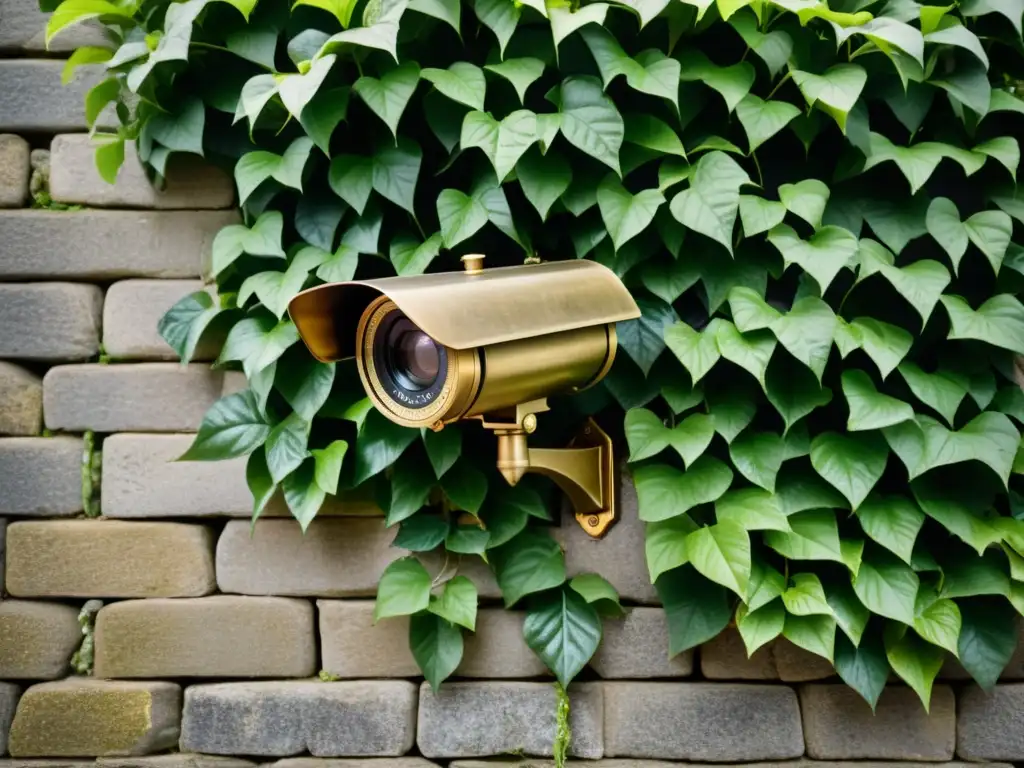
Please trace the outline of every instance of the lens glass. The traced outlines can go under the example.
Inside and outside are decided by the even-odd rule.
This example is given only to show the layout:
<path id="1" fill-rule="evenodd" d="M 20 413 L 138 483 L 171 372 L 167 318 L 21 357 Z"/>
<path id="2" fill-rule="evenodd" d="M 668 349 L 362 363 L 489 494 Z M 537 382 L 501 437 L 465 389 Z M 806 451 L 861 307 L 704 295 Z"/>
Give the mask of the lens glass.
<path id="1" fill-rule="evenodd" d="M 395 322 L 389 330 L 387 341 L 391 373 L 405 388 L 416 391 L 430 388 L 438 378 L 441 366 L 441 350 L 434 340 L 404 317 Z"/>

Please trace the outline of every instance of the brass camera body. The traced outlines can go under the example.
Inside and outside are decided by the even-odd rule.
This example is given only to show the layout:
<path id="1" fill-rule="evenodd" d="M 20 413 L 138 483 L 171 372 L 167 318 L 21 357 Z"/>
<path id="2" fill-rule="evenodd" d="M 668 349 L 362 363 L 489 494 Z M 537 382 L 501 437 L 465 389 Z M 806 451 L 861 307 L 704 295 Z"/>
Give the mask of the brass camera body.
<path id="1" fill-rule="evenodd" d="M 609 372 L 617 350 L 615 323 L 639 317 L 639 308 L 614 272 L 595 262 L 578 260 L 482 269 L 483 256 L 464 256 L 464 271 L 324 284 L 299 293 L 289 303 L 289 314 L 313 357 L 325 363 L 354 358 L 362 383 L 374 406 L 389 419 L 404 426 L 439 430 L 458 419 L 478 419 L 498 436 L 498 468 L 511 485 L 529 471 L 548 475 L 567 492 L 585 529 L 599 536 L 614 520 L 614 473 L 610 440 L 591 419 L 569 449 L 530 449 L 525 437 L 536 428 L 536 413 L 548 410 L 547 397 L 581 391 L 598 383 Z"/>

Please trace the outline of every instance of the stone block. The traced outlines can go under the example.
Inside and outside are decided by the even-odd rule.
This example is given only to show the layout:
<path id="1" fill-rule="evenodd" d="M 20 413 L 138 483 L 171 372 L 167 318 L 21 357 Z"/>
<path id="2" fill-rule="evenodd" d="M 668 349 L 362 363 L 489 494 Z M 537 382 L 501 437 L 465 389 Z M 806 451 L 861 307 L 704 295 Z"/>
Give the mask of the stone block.
<path id="1" fill-rule="evenodd" d="M 937 685 L 932 692 L 930 716 L 924 709 L 916 694 L 909 687 L 889 687 L 883 693 L 874 712 L 856 692 L 844 685 L 805 685 L 800 688 L 800 700 L 808 756 L 817 759 L 872 759 L 941 761 L 953 758 L 956 733 L 955 697 L 949 686 Z"/>
<path id="2" fill-rule="evenodd" d="M 76 212 L 22 210 L 0 212 L 0 242 L 4 242 L 4 250 L 0 252 L 0 280 L 39 278 L 105 280 L 128 277 L 191 278 L 202 276 L 208 264 L 213 238 L 223 226 L 239 222 L 236 211 L 152 211 L 144 212 L 84 210 Z M 2 69 L 7 63 L 0 61 L 0 91 L 2 87 Z"/>
<path id="3" fill-rule="evenodd" d="M 9 749 L 13 757 L 65 757 L 139 755 L 165 750 L 174 745 L 179 734 L 181 690 L 177 684 L 165 682 L 103 681 L 81 678 L 73 678 L 57 682 L 38 684 L 27 689 L 20 700 L 10 734 Z"/>
<path id="4" fill-rule="evenodd" d="M 38 376 L 16 365 L 0 361 L 0 435 L 31 436 L 39 434 L 42 427 L 42 383 Z"/>
<path id="5" fill-rule="evenodd" d="M 71 606 L 57 603 L 16 600 L 0 601 L 0 679 L 16 679 L 47 680 L 59 678 L 66 672 L 72 655 L 82 639 L 77 609 Z"/>
<path id="6" fill-rule="evenodd" d="M 780 637 L 770 645 L 779 679 L 786 682 L 802 682 L 816 680 L 822 680 L 837 676 L 832 664 L 825 659 L 809 652 L 795 645 L 786 638 Z"/>
<path id="7" fill-rule="evenodd" d="M 616 588 L 623 599 L 639 603 L 658 604 L 659 600 L 656 591 L 651 583 L 645 559 L 645 525 L 639 518 L 636 490 L 627 471 L 623 470 L 621 476 L 621 487 L 617 522 L 602 539 L 594 539 L 578 524 L 570 508 L 566 507 L 562 514 L 561 533 L 568 576 L 589 572 L 601 574 Z"/>
<path id="8" fill-rule="evenodd" d="M 86 65 L 78 68 L 71 82 L 65 86 L 60 82 L 64 64 L 62 60 L 0 60 L 0 131 L 15 133 L 54 133 L 90 130 L 85 120 L 84 99 L 89 89 L 104 78 L 105 71 L 102 65 Z M 101 126 L 115 125 L 111 115 L 98 121 Z"/>
<path id="9" fill-rule="evenodd" d="M 476 757 L 514 752 L 549 757 L 556 730 L 556 694 L 551 683 L 529 682 L 471 682 L 467 683 L 446 683 L 435 693 L 426 682 L 420 688 L 417 741 L 421 753 L 428 758 Z M 572 740 L 570 752 L 577 757 L 600 758 L 603 753 L 603 708 L 601 684 L 579 684 L 570 687 Z"/>
<path id="10" fill-rule="evenodd" d="M 10 134 L 0 134 L 0 208 L 20 208 L 28 202 L 28 184 L 30 173 L 30 147 L 27 141 L 18 136 Z M 3 23 L 2 17 L 0 17 L 0 30 Z"/>
<path id="11" fill-rule="evenodd" d="M 51 145 L 50 195 L 57 202 L 95 207 L 202 210 L 231 208 L 234 202 L 234 185 L 229 176 L 220 169 L 207 163 L 196 155 L 178 153 L 172 156 L 168 164 L 165 189 L 157 190 L 147 177 L 136 152 L 134 142 L 126 142 L 125 160 L 113 185 L 99 176 L 94 159 L 96 145 L 88 134 L 66 134 L 56 136 Z"/>
<path id="12" fill-rule="evenodd" d="M 736 628 L 728 628 L 710 641 L 702 645 L 700 651 L 701 670 L 704 676 L 710 679 L 739 680 L 772 680 L 779 679 L 789 682 L 799 682 L 829 678 L 835 675 L 834 667 L 824 659 L 799 648 L 783 637 L 763 646 L 749 659 L 743 642 Z"/>
<path id="13" fill-rule="evenodd" d="M 5 592 L 6 553 L 6 536 L 7 520 L 4 518 L 0 518 L 0 596 Z M 3 750 L 0 750 L 1 755 Z"/>
<path id="14" fill-rule="evenodd" d="M 24 521 L 11 524 L 8 537 L 8 589 L 12 595 L 23 597 L 131 598 L 136 597 L 196 597 L 212 593 L 216 588 L 213 557 L 213 532 L 204 526 L 170 522 L 126 522 L 114 520 L 66 520 L 62 521 Z"/>
<path id="15" fill-rule="evenodd" d="M 0 755 L 6 754 L 8 734 L 15 712 L 17 703 L 22 689 L 12 683 L 0 682 Z"/>
<path id="16" fill-rule="evenodd" d="M 416 702 L 416 687 L 408 681 L 357 681 L 345 682 L 273 681 L 198 685 L 186 689 L 180 749 L 213 754 L 238 754 L 287 757 L 307 752 L 318 757 L 351 756 L 399 756 L 408 751 L 414 742 Z"/>
<path id="17" fill-rule="evenodd" d="M 42 13 L 36 0 L 0 0 L 0 52 L 46 51 L 45 36 L 45 27 L 50 15 Z M 86 45 L 103 45 L 106 38 L 100 25 L 86 22 L 65 29 L 50 41 L 49 52 L 67 52 Z"/>
<path id="18" fill-rule="evenodd" d="M 201 280 L 156 280 L 132 279 L 111 284 L 106 293 L 103 312 L 103 346 L 107 355 L 114 360 L 142 359 L 147 360 L 177 360 L 177 354 L 157 332 L 158 323 L 167 311 L 181 299 L 204 288 Z M 205 341 L 199 345 L 192 357 L 193 361 L 213 360 L 217 353 L 217 345 Z"/>
<path id="19" fill-rule="evenodd" d="M 804 751 L 799 704 L 795 692 L 787 687 L 722 683 L 670 683 L 612 682 L 603 684 L 605 700 L 605 754 L 610 757 L 656 758 L 705 762 L 732 762 L 778 760 L 800 757 Z"/>
<path id="20" fill-rule="evenodd" d="M 216 596 L 187 599 L 149 599 L 118 602 L 102 608 L 97 616 L 95 634 L 95 676 L 103 678 L 171 678 L 194 677 L 214 678 L 305 677 L 315 673 L 317 662 L 313 609 L 309 602 L 292 598 Z"/>
<path id="21" fill-rule="evenodd" d="M 381 573 L 392 561 L 408 553 L 390 546 L 396 530 L 386 528 L 381 520 L 370 518 L 315 519 L 304 534 L 294 520 L 260 520 L 251 534 L 249 521 L 229 521 L 217 543 L 216 562 L 218 586 L 222 592 L 261 595 L 319 596 L 330 597 L 374 597 Z"/>
<path id="22" fill-rule="evenodd" d="M 591 668 L 605 679 L 625 678 L 664 678 L 689 676 L 693 670 L 693 652 L 688 651 L 670 658 L 668 628 L 664 611 L 659 607 L 634 607 L 628 609 L 627 615 L 621 619 L 613 618 L 604 620 L 602 642 L 590 664 Z"/>
<path id="23" fill-rule="evenodd" d="M 408 757 L 382 758 L 320 758 L 306 757 L 288 758 L 272 763 L 273 768 L 438 768 L 437 764 L 420 757 L 406 756 Z"/>
<path id="24" fill-rule="evenodd" d="M 0 284 L 0 358 L 43 361 L 84 360 L 97 355 L 99 348 L 103 294 L 99 287 L 91 285 L 53 282 L 47 283 Z"/>
<path id="25" fill-rule="evenodd" d="M 196 430 L 206 412 L 220 397 L 222 374 L 202 364 L 183 366 L 176 363 L 112 364 L 67 365 L 51 368 L 43 378 L 44 418 L 48 429 L 75 431 L 93 430 L 99 432 L 136 431 L 167 432 Z"/>
<path id="26" fill-rule="evenodd" d="M 623 759 L 574 760 L 569 758 L 565 763 L 566 768 L 681 768 L 684 764 L 664 761 Z M 554 760 L 520 759 L 502 759 L 481 759 L 453 760 L 448 764 L 448 768 L 557 768 Z M 755 768 L 800 768 L 798 763 L 788 762 L 780 765 L 760 764 Z"/>
<path id="27" fill-rule="evenodd" d="M 344 678 L 377 677 L 417 677 L 421 674 L 408 647 L 408 621 L 406 617 L 390 618 L 373 624 L 373 600 L 320 600 L 317 601 L 323 669 L 328 673 Z M 476 633 L 466 634 L 463 660 L 455 672 L 455 677 L 492 678 L 527 678 L 547 675 L 546 667 L 526 645 L 522 637 L 523 614 L 499 609 L 481 609 L 477 616 Z"/>
<path id="28" fill-rule="evenodd" d="M 0 495 L 0 514 L 23 516 L 70 516 L 83 511 L 81 478 L 84 444 L 80 438 L 57 436 L 46 438 L 26 437 L 0 438 L 0 476 L 3 480 L 3 491 Z"/>
<path id="29" fill-rule="evenodd" d="M 976 686 L 966 687 L 960 695 L 957 729 L 957 755 L 971 761 L 1002 760 L 1018 762 L 1024 760 L 1024 684 L 998 685 L 988 693 Z"/>
<path id="30" fill-rule="evenodd" d="M 97 758 L 93 768 L 255 768 L 257 764 L 251 761 L 232 757 L 206 755 L 190 753 L 172 753 L 141 757 L 117 757 Z"/>

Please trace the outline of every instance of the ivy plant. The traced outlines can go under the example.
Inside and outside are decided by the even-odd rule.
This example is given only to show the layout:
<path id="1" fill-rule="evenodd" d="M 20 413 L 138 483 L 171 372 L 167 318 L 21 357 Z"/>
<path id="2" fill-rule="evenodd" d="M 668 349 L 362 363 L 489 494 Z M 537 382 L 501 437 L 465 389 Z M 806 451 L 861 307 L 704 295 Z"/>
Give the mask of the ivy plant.
<path id="1" fill-rule="evenodd" d="M 667 614 L 671 655 L 691 649 L 735 623 L 750 654 L 780 636 L 833 663 L 839 676 L 874 706 L 891 671 L 913 688 L 927 708 L 935 675 L 950 654 L 984 687 L 993 686 L 1016 643 L 1016 613 L 1024 612 L 1024 391 L 1014 381 L 1014 356 L 1024 354 L 1024 197 L 1016 184 L 1024 122 L 1022 0 L 956 0 L 944 6 L 887 0 L 62 0 L 51 18 L 47 36 L 91 18 L 109 30 L 110 46 L 79 48 L 67 65 L 99 64 L 108 74 L 86 97 L 101 174 L 114 180 L 129 140 L 158 185 L 180 153 L 199 154 L 234 174 L 242 217 L 213 241 L 208 289 L 181 300 L 160 322 L 160 333 L 188 363 L 200 338 L 221 341 L 217 366 L 244 370 L 249 388 L 212 406 L 184 460 L 246 457 L 254 520 L 278 494 L 304 529 L 331 498 L 374 500 L 410 556 L 394 561 L 380 580 L 375 617 L 409 616 L 412 653 L 433 686 L 455 672 L 476 618 L 478 588 L 459 568 L 478 557 L 492 569 L 507 608 L 525 609 L 524 637 L 564 686 L 582 670 L 600 643 L 603 616 L 621 613 L 616 592 L 599 574 L 570 575 L 551 526 L 559 495 L 532 476 L 512 489 L 495 474 L 491 438 L 473 427 L 417 432 L 394 425 L 370 407 L 350 363 L 320 364 L 306 352 L 285 309 L 297 291 L 324 282 L 455 269 L 464 252 L 486 253 L 489 265 L 587 257 L 614 269 L 634 295 L 643 315 L 617 328 L 621 353 L 604 383 L 547 414 L 537 439 L 559 445 L 584 415 L 593 415 L 622 443 L 637 491 L 650 574 Z"/>

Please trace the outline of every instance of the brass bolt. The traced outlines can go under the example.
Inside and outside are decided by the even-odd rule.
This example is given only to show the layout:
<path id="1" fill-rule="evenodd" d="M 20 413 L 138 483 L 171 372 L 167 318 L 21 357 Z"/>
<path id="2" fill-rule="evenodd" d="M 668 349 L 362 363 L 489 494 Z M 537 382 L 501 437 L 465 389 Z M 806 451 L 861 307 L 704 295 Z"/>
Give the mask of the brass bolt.
<path id="1" fill-rule="evenodd" d="M 461 260 L 464 266 L 464 270 L 466 274 L 480 274 L 483 270 L 483 264 L 485 257 L 483 254 L 467 254 L 462 257 Z"/>
<path id="2" fill-rule="evenodd" d="M 592 528 L 597 528 L 600 523 L 600 518 L 596 515 L 592 515 L 588 517 L 587 522 L 588 526 Z"/>
<path id="3" fill-rule="evenodd" d="M 537 426 L 537 420 L 535 414 L 527 414 L 524 418 L 522 424 L 524 431 L 530 434 L 536 430 Z"/>

